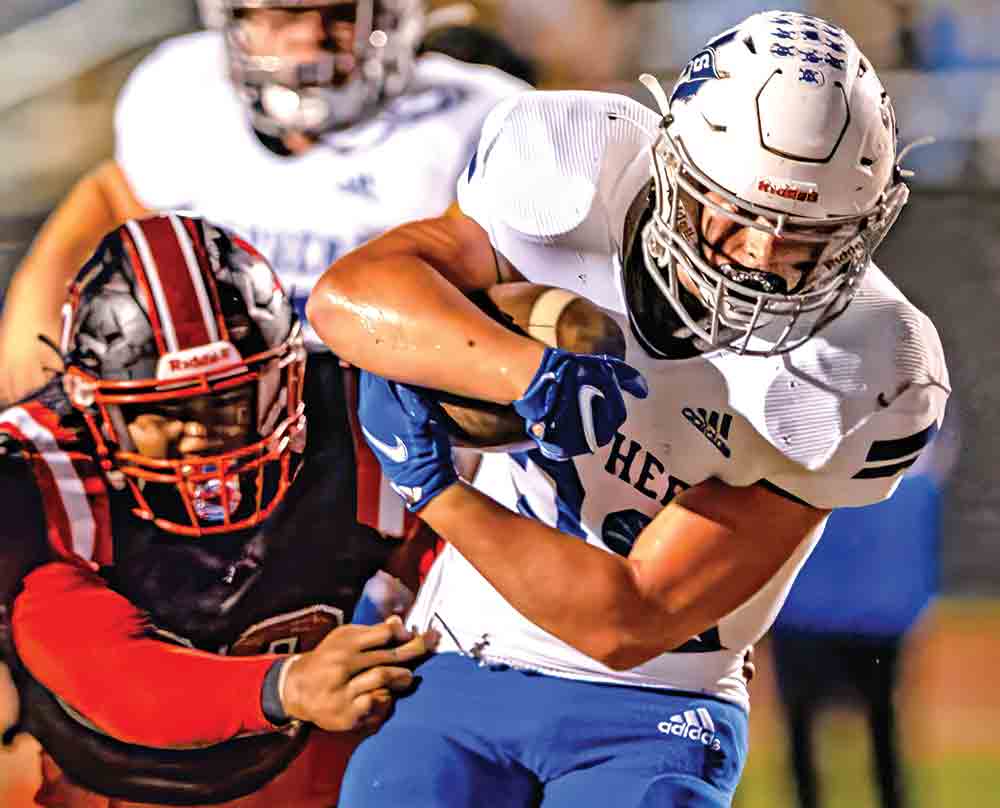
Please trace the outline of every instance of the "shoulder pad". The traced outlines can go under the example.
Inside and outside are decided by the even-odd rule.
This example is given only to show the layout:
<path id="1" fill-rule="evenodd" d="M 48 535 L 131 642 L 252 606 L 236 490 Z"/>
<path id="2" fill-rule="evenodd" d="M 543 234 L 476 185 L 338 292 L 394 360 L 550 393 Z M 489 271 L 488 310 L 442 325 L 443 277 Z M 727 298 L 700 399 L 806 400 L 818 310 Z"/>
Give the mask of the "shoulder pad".
<path id="1" fill-rule="evenodd" d="M 764 437 L 800 470 L 786 476 L 791 492 L 820 507 L 857 506 L 888 497 L 902 472 L 913 463 L 939 426 L 951 387 L 937 332 L 929 319 L 907 301 L 875 270 L 877 276 L 861 290 L 845 314 L 826 330 L 780 359 L 782 366 L 767 388 L 763 416 Z M 799 483 L 790 482 L 796 475 L 804 475 Z"/>
<path id="2" fill-rule="evenodd" d="M 607 192 L 650 139 L 646 132 L 655 129 L 656 113 L 625 96 L 596 92 L 558 91 L 532 91 L 507 100 L 494 109 L 484 125 L 479 148 L 459 186 L 459 202 L 465 212 L 477 220 L 489 232 L 500 224 L 529 239 L 548 240 L 570 233 L 587 219 L 600 192 Z"/>

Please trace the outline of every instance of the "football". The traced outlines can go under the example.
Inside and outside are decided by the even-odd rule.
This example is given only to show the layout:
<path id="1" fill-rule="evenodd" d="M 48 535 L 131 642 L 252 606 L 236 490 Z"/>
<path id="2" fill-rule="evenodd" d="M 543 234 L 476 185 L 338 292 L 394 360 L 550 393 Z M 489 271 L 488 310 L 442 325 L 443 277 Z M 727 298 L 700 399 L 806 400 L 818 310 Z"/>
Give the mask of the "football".
<path id="1" fill-rule="evenodd" d="M 550 346 L 577 353 L 605 354 L 621 359 L 625 356 L 625 337 L 620 326 L 608 313 L 587 299 L 564 289 L 526 282 L 517 282 L 497 285 L 469 297 L 488 315 L 510 329 Z M 455 445 L 479 449 L 506 448 L 526 441 L 524 422 L 511 406 L 445 394 L 438 394 L 438 400 L 451 422 L 449 426 Z"/>

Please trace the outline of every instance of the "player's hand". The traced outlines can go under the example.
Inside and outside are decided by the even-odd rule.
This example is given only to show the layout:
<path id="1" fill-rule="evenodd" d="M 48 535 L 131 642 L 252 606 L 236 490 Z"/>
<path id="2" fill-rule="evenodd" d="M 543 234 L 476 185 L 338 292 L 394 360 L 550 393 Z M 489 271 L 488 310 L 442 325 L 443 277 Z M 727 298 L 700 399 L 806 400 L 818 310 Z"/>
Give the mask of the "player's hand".
<path id="1" fill-rule="evenodd" d="M 566 460 L 575 456 L 596 452 L 598 448 L 608 443 L 627 416 L 623 391 L 642 400 L 648 396 L 648 384 L 639 372 L 621 360 L 606 355 L 574 354 L 555 348 L 547 348 L 534 378 L 522 398 L 513 402 L 514 410 L 525 419 L 528 436 L 533 439 L 544 456 L 556 460 Z"/>
<path id="2" fill-rule="evenodd" d="M 450 438 L 438 417 L 437 406 L 424 397 L 418 390 L 363 371 L 359 386 L 359 417 L 366 440 L 378 458 L 391 485 L 404 500 L 411 511 L 417 511 L 458 479 L 452 458 Z"/>
<path id="3" fill-rule="evenodd" d="M 291 661 L 281 693 L 282 709 L 292 718 L 310 722 L 327 731 L 375 730 L 389 715 L 395 694 L 408 689 L 413 681 L 413 673 L 404 665 L 428 654 L 437 645 L 438 633 L 432 630 L 419 635 L 409 631 L 398 616 L 394 616 L 375 626 L 345 625 L 335 629 L 314 649 Z"/>

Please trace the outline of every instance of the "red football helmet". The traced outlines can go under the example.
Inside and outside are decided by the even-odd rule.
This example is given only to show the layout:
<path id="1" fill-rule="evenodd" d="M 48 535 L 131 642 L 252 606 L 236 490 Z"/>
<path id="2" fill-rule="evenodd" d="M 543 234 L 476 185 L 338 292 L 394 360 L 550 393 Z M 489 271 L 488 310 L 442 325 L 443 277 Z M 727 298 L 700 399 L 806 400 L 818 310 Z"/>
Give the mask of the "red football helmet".
<path id="1" fill-rule="evenodd" d="M 98 459 L 115 489 L 129 488 L 136 499 L 135 513 L 173 534 L 200 536 L 230 532 L 259 524 L 281 502 L 294 476 L 305 440 L 305 418 L 302 397 L 305 357 L 300 324 L 270 265 L 254 248 L 226 230 L 194 217 L 167 215 L 128 222 L 107 236 L 79 275 L 66 306 L 61 348 L 66 359 L 64 384 L 72 404 L 81 411 L 96 444 Z"/>

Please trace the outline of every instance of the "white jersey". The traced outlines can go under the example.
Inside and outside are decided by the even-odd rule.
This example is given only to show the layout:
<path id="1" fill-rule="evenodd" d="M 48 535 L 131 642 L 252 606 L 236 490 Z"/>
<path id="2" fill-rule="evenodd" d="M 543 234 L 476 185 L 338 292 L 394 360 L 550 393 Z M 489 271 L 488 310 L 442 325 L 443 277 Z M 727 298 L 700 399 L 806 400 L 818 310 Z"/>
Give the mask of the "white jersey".
<path id="1" fill-rule="evenodd" d="M 784 495 L 824 509 L 868 504 L 886 498 L 939 426 L 948 392 L 948 376 L 935 328 L 874 265 L 869 267 L 854 301 L 840 318 L 795 351 L 766 359 L 717 350 L 690 359 L 658 360 L 645 353 L 628 325 L 619 276 L 618 246 L 627 207 L 649 176 L 648 147 L 658 116 L 628 98 L 600 93 L 531 93 L 500 105 L 487 121 L 476 159 L 459 185 L 459 204 L 487 230 L 497 250 L 532 281 L 556 284 L 597 300 L 614 313 L 627 336 L 627 361 L 643 373 L 651 390 L 646 400 L 627 399 L 628 417 L 612 441 L 598 452 L 567 463 L 551 463 L 535 452 L 486 459 L 504 466 L 507 479 L 488 488 L 522 511 L 604 550 L 627 555 L 638 533 L 680 492 L 713 476 L 736 487 L 762 482 Z M 758 593 L 700 636 L 631 670 L 613 671 L 523 618 L 452 546 L 437 560 L 419 597 L 411 620 L 443 629 L 442 649 L 476 649 L 484 659 L 571 678 L 708 693 L 749 707 L 741 670 L 744 653 L 771 626 L 797 573 L 822 533 L 820 526 Z M 760 541 L 767 541 L 767 524 L 760 524 Z"/>
<path id="2" fill-rule="evenodd" d="M 440 215 L 454 199 L 456 181 L 474 150 L 486 114 L 500 100 L 529 86 L 494 68 L 460 62 L 436 53 L 420 57 L 409 91 L 388 104 L 374 119 L 345 131 L 328 135 L 302 156 L 280 156 L 267 148 L 251 127 L 244 106 L 229 79 L 223 34 L 212 30 L 179 37 L 162 44 L 135 69 L 121 94 L 116 112 L 116 157 L 138 198 L 152 210 L 183 210 L 227 226 L 244 237 L 269 259 L 302 316 L 306 298 L 320 275 L 338 256 L 390 228 L 410 220 Z M 318 347 L 310 334 L 310 347 Z"/>

